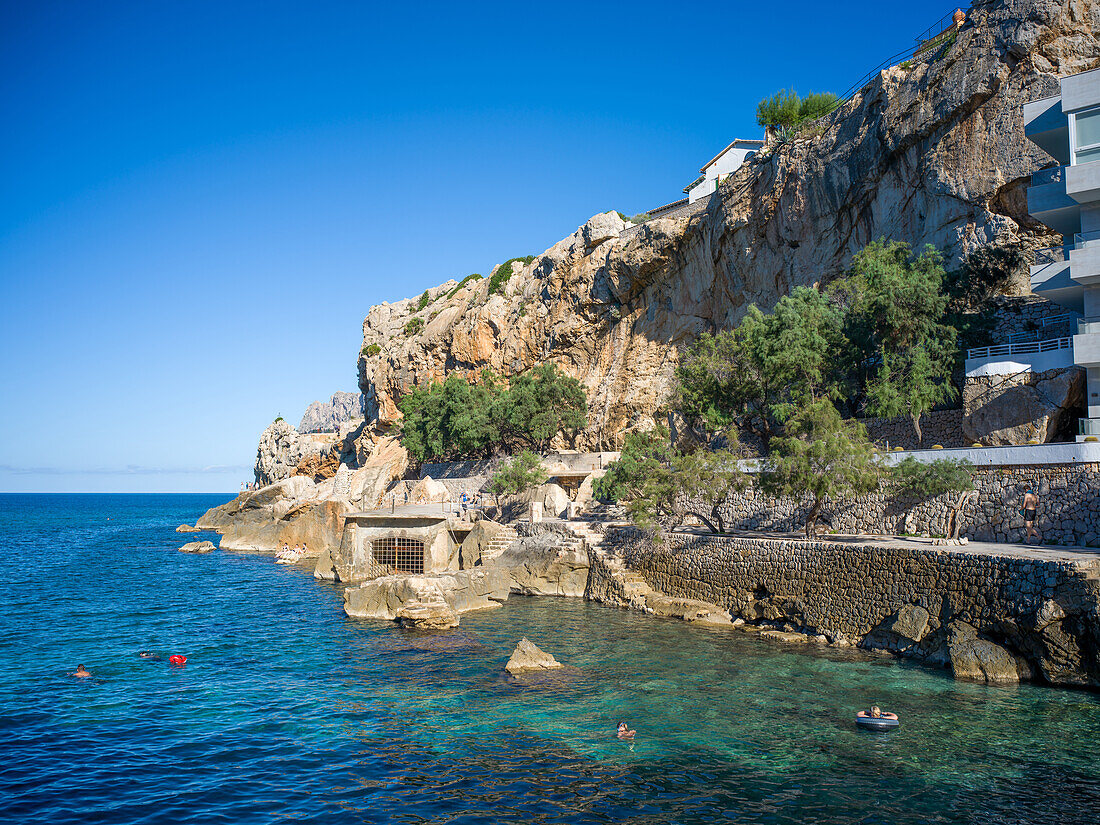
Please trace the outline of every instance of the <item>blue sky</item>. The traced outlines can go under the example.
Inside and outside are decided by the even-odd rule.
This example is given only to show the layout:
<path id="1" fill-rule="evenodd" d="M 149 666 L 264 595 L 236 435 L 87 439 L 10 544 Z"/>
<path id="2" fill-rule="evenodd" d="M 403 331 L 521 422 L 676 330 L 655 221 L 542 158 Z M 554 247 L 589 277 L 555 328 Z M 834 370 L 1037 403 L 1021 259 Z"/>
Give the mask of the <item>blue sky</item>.
<path id="1" fill-rule="evenodd" d="M 931 2 L 818 4 L 645 3 L 585 4 L 157 3 L 36 2 L 0 5 L 0 357 L 0 491 L 234 491 L 250 474 L 259 432 L 279 413 L 296 424 L 308 402 L 355 387 L 362 318 L 372 304 L 406 297 L 514 256 L 541 252 L 597 212 L 615 208 L 631 214 L 677 199 L 703 163 L 735 137 L 757 137 L 755 102 L 777 90 L 841 91 L 954 7 Z"/>

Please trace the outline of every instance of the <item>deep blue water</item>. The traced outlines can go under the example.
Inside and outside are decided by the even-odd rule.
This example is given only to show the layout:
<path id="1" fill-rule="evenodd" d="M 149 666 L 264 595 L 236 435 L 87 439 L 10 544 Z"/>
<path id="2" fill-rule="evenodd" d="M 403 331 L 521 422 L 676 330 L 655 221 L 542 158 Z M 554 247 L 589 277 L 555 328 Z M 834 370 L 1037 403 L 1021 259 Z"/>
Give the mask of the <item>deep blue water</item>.
<path id="1" fill-rule="evenodd" d="M 307 823 L 396 822 L 1095 823 L 1100 821 L 1100 699 L 1094 694 L 1030 687 L 1007 689 L 958 684 L 941 674 L 877 657 L 788 651 L 731 630 L 709 630 L 570 600 L 514 598 L 502 609 L 463 616 L 461 629 L 444 635 L 418 635 L 387 624 L 346 619 L 339 589 L 261 556 L 220 553 L 194 557 L 174 551 L 187 537 L 173 531 L 227 496 L 8 496 L 0 496 L 0 532 L 9 547 L 0 562 L 0 821 L 27 823 Z M 577 670 L 543 684 L 515 684 L 501 675 L 515 641 L 525 635 Z M 901 713 L 903 728 L 885 735 L 859 732 L 849 721 L 856 710 L 872 701 Z M 189 657 L 183 669 L 137 658 L 141 648 Z M 620 718 L 640 731 L 632 747 L 612 736 Z M 91 681 L 67 676 L 81 662 L 96 675 Z"/>

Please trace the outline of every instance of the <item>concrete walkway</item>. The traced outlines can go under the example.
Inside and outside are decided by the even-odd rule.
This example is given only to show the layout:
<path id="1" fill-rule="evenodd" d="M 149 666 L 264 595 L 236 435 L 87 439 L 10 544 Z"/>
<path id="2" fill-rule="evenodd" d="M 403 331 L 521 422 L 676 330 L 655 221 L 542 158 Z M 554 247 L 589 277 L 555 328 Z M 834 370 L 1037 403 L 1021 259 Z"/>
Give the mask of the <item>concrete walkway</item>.
<path id="1" fill-rule="evenodd" d="M 820 534 L 816 540 L 843 544 L 868 545 L 887 547 L 926 549 L 954 554 L 992 556 L 1028 559 L 1042 559 L 1064 561 L 1083 561 L 1100 563 L 1100 548 L 1052 545 L 1029 545 L 1018 543 L 1000 543 L 971 541 L 965 545 L 933 545 L 931 538 L 870 535 L 846 535 Z M 785 541 L 807 541 L 801 532 L 755 531 L 732 531 L 721 535 L 698 530 L 682 529 L 674 533 L 703 536 L 718 536 Z"/>

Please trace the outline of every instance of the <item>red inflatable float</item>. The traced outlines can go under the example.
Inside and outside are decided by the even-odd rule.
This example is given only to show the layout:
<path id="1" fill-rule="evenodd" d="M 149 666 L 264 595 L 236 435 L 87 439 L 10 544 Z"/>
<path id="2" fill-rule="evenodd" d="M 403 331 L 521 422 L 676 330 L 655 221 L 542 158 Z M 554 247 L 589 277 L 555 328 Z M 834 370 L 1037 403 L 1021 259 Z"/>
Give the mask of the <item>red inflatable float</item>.
<path id="1" fill-rule="evenodd" d="M 176 654 L 169 657 L 169 662 L 174 665 L 181 666 L 185 664 L 188 659 L 184 656 Z"/>

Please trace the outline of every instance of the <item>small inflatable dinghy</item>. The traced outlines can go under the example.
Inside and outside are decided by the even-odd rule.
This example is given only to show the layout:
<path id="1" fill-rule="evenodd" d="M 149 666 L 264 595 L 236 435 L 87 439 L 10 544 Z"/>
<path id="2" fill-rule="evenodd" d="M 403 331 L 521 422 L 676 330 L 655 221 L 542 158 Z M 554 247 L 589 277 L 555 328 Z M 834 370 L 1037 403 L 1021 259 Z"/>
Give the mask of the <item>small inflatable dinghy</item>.
<path id="1" fill-rule="evenodd" d="M 897 719 L 882 717 L 860 716 L 856 716 L 855 721 L 858 726 L 865 729 L 876 731 L 887 731 L 895 729 L 900 726 L 900 721 Z"/>

